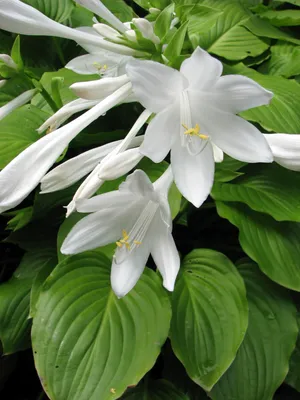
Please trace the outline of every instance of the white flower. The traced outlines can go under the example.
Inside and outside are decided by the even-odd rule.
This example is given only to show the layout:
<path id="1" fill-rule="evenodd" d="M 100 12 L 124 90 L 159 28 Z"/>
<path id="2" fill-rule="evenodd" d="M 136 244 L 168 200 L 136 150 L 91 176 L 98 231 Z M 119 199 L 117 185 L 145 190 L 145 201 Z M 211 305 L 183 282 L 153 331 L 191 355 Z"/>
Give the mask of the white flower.
<path id="1" fill-rule="evenodd" d="M 12 56 L 10 56 L 6 54 L 0 54 L 0 61 L 2 61 L 7 66 L 12 69 L 17 70 L 18 68 L 17 64 L 15 63 L 11 57 Z"/>
<path id="2" fill-rule="evenodd" d="M 29 102 L 34 96 L 37 92 L 37 90 L 36 89 L 32 89 L 23 93 L 0 108 L 0 120 L 1 120 L 13 111 Z"/>
<path id="3" fill-rule="evenodd" d="M 89 216 L 85 217 L 75 225 L 63 243 L 61 250 L 63 254 L 74 254 L 116 242 L 116 251 L 112 262 L 111 283 L 114 291 L 119 298 L 125 296 L 135 285 L 143 271 L 150 252 L 163 278 L 163 284 L 169 291 L 173 290 L 180 263 L 179 256 L 171 232 L 172 221 L 167 196 L 168 190 L 172 181 L 172 175 L 169 169 L 158 181 L 152 184 L 146 174 L 140 170 L 136 170 L 119 188 L 119 190 L 100 195 L 88 200 L 83 200 L 78 207 L 79 212 L 92 212 Z"/>
<path id="4" fill-rule="evenodd" d="M 265 137 L 271 148 L 274 157 L 274 161 L 286 168 L 295 171 L 300 171 L 300 135 L 292 134 L 276 133 L 278 134 L 264 134 Z"/>
<path id="5" fill-rule="evenodd" d="M 34 8 L 18 0 L 0 0 L 0 29 L 20 34 L 29 35 L 55 36 L 73 40 L 80 44 L 82 46 L 92 47 L 94 54 L 97 50 L 101 51 L 102 49 L 125 55 L 141 55 L 142 53 L 125 46 L 118 44 L 109 42 L 95 32 L 91 33 L 89 29 L 73 29 L 52 20 Z M 125 25 L 123 30 L 126 30 Z M 119 21 L 122 26 L 123 24 Z"/>
<path id="6" fill-rule="evenodd" d="M 131 93 L 131 84 L 126 84 L 101 102 L 75 120 L 45 136 L 27 148 L 8 164 L 0 173 L 0 212 L 3 212 L 18 205 L 38 184 L 45 174 L 54 163 L 72 139 L 88 125 L 124 99 Z"/>
<path id="7" fill-rule="evenodd" d="M 121 161 L 119 155 L 136 143 L 140 144 L 141 137 L 135 139 L 135 137 L 151 115 L 151 112 L 145 110 L 139 117 L 127 135 L 116 148 L 111 151 L 94 169 L 77 190 L 72 200 L 67 207 L 67 217 L 76 210 L 76 202 L 81 199 L 86 199 L 92 196 L 102 185 L 105 181 L 105 179 L 112 179 L 123 175 L 133 168 L 142 156 L 136 152 L 133 156 L 129 154 L 130 157 L 126 159 L 128 152 L 124 159 L 121 155 Z M 117 167 L 116 163 L 121 163 Z"/>
<path id="8" fill-rule="evenodd" d="M 133 91 L 136 97 L 144 107 L 157 114 L 155 118 L 151 121 L 146 131 L 145 140 L 140 149 L 143 154 L 156 162 L 162 161 L 171 149 L 171 162 L 175 182 L 182 194 L 198 208 L 210 193 L 214 175 L 214 160 L 212 143 L 227 154 L 239 160 L 249 162 L 272 162 L 273 158 L 272 153 L 265 138 L 254 126 L 236 115 L 243 110 L 269 103 L 272 97 L 272 93 L 266 90 L 249 78 L 237 75 L 230 75 L 221 77 L 222 69 L 222 63 L 211 56 L 204 50 L 197 48 L 191 57 L 183 62 L 180 72 L 158 63 L 151 61 L 130 60 L 127 65 L 127 73 L 133 85 Z"/>

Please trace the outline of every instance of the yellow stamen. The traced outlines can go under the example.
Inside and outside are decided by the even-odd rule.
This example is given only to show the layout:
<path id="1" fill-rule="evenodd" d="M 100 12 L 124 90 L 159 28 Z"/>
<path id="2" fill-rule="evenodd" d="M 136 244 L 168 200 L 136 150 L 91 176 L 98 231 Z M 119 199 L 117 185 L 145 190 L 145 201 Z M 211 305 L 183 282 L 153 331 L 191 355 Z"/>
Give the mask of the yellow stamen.
<path id="1" fill-rule="evenodd" d="M 126 249 L 129 250 L 131 249 L 131 246 L 129 242 L 129 235 L 126 230 L 125 231 L 123 228 L 122 233 L 123 238 L 116 242 L 116 245 L 120 248 L 122 248 L 125 244 Z M 133 240 L 135 241 L 132 242 L 137 245 L 141 245 L 142 243 L 143 242 Z"/>
<path id="2" fill-rule="evenodd" d="M 182 125 L 185 130 L 184 134 L 192 136 L 196 136 L 204 140 L 207 140 L 209 138 L 208 135 L 202 134 L 200 134 L 200 128 L 199 124 L 196 124 L 194 128 L 188 128 L 188 126 L 184 124 L 182 124 Z"/>

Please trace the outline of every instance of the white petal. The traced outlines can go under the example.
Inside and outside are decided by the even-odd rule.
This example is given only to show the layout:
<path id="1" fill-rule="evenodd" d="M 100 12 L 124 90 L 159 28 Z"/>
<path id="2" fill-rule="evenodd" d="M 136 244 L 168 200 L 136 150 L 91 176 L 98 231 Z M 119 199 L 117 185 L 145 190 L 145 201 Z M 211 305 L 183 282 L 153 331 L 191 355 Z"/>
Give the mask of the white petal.
<path id="1" fill-rule="evenodd" d="M 10 55 L 4 54 L 0 54 L 0 61 L 4 62 L 6 65 L 7 66 L 12 69 L 17 70 L 18 68 L 17 64 L 13 61 L 12 57 L 8 56 Z"/>
<path id="2" fill-rule="evenodd" d="M 153 195 L 154 191 L 153 185 L 149 178 L 145 172 L 141 170 L 135 170 L 132 174 L 127 177 L 125 182 L 121 183 L 120 187 L 119 185 L 119 190 L 126 193 L 126 192 L 133 193 L 139 196 L 146 197 L 150 197 Z"/>
<path id="3" fill-rule="evenodd" d="M 150 253 L 150 245 L 149 241 L 146 236 L 143 243 L 139 246 L 129 255 L 125 259 L 122 263 L 117 264 L 114 257 L 113 260 L 111 274 L 111 282 L 112 288 L 116 295 L 120 298 L 126 295 L 135 285 L 142 274 L 143 271 Z"/>
<path id="4" fill-rule="evenodd" d="M 135 196 L 131 193 L 122 193 L 117 190 L 114 191 L 95 196 L 89 199 L 83 199 L 76 201 L 76 207 L 77 211 L 84 213 L 96 212 L 105 209 L 112 208 L 116 209 L 123 208 L 123 209 L 129 205 L 132 205 L 137 200 Z"/>
<path id="5" fill-rule="evenodd" d="M 216 105 L 224 111 L 230 112 L 235 114 L 251 108 L 269 104 L 273 96 L 273 93 L 265 89 L 253 80 L 247 77 L 239 75 L 228 75 L 220 78 L 214 87 L 212 93 L 208 95 Z"/>
<path id="6" fill-rule="evenodd" d="M 271 148 L 275 161 L 282 166 L 288 169 L 295 171 L 300 171 L 300 135 L 279 133 L 277 134 L 263 134 Z"/>
<path id="7" fill-rule="evenodd" d="M 105 24 L 101 23 L 96 23 L 98 24 L 94 24 L 93 27 L 102 37 L 109 39 L 113 41 L 120 41 L 120 38 L 122 41 L 122 37 L 118 31 L 111 27 Z"/>
<path id="8" fill-rule="evenodd" d="M 179 256 L 172 234 L 162 221 L 157 218 L 153 226 L 154 232 L 152 237 L 151 254 L 157 267 L 161 274 L 163 278 L 163 284 L 166 289 L 173 292 L 176 279 L 180 266 L 180 260 Z"/>
<path id="9" fill-rule="evenodd" d="M 74 92 L 77 96 L 87 100 L 101 100 L 103 99 L 130 81 L 127 75 L 123 75 L 119 77 L 108 78 L 104 78 L 94 81 L 80 82 L 72 84 L 70 87 Z"/>
<path id="10" fill-rule="evenodd" d="M 212 188 L 214 176 L 214 160 L 212 147 L 209 141 L 201 153 L 196 155 L 191 155 L 188 151 L 186 147 L 181 146 L 180 140 L 177 140 L 171 150 L 171 164 L 175 182 L 182 195 L 196 207 L 200 207 L 202 203 L 206 200 Z"/>
<path id="11" fill-rule="evenodd" d="M 75 2 L 79 4 L 88 9 L 99 16 L 121 32 L 124 33 L 127 29 L 123 23 L 108 9 L 104 6 L 100 0 L 75 0 Z"/>
<path id="12" fill-rule="evenodd" d="M 124 99 L 130 92 L 130 86 L 126 85 L 125 86 L 84 114 L 65 126 L 45 136 L 27 148 L 8 164 L 0 173 L 0 185 L 1 189 L 0 196 L 0 213 L 18 205 L 38 184 L 42 178 L 63 151 L 70 141 L 82 130 L 101 115 Z"/>
<path id="13" fill-rule="evenodd" d="M 259 162 L 273 162 L 273 156 L 270 148 L 266 140 L 263 135 L 255 126 L 241 118 L 233 114 L 222 112 L 219 110 L 214 110 L 207 107 L 203 107 L 203 121 L 200 121 L 201 125 L 204 129 L 204 132 L 210 136 L 212 141 L 228 155 L 238 160 L 250 163 Z"/>
<path id="14" fill-rule="evenodd" d="M 213 143 L 212 144 L 213 150 L 214 160 L 216 163 L 220 163 L 223 162 L 224 158 L 224 154 L 222 150 L 217 146 Z"/>
<path id="15" fill-rule="evenodd" d="M 91 214 L 85 217 L 76 224 L 66 238 L 61 248 L 61 252 L 64 254 L 75 254 L 100 247 L 116 241 L 121 237 L 122 230 L 130 217 L 130 214 L 127 209 L 120 209 L 117 211 L 112 208 L 110 209 L 105 209 Z"/>
<path id="16" fill-rule="evenodd" d="M 106 76 L 115 76 L 119 75 L 119 71 L 121 67 L 121 64 L 129 59 L 129 57 L 120 55 L 112 52 L 103 51 L 96 54 L 89 54 L 77 57 L 70 61 L 65 67 L 79 74 L 87 75 L 96 74 L 100 74 Z M 125 73 L 125 65 L 124 63 L 123 74 Z"/>
<path id="17" fill-rule="evenodd" d="M 41 181 L 41 185 L 42 193 L 47 193 L 63 189 L 68 187 L 79 180 L 93 170 L 97 165 L 107 154 L 118 146 L 122 141 L 116 141 L 93 149 L 85 152 L 67 161 L 55 168 L 45 175 Z"/>
<path id="18" fill-rule="evenodd" d="M 143 37 L 150 40 L 151 41 L 155 44 L 160 44 L 160 40 L 159 38 L 154 32 L 153 24 L 144 18 L 133 18 L 133 20 L 132 21 L 137 28 L 142 34 Z"/>
<path id="19" fill-rule="evenodd" d="M 207 52 L 199 47 L 197 47 L 190 58 L 189 58 L 183 62 L 180 71 L 184 76 L 188 79 L 190 87 L 194 90 L 200 90 L 211 89 L 211 86 L 218 80 L 222 73 L 223 67 L 221 62 L 212 56 Z"/>
<path id="20" fill-rule="evenodd" d="M 11 112 L 20 107 L 24 105 L 32 99 L 37 92 L 37 90 L 36 89 L 32 89 L 23 93 L 17 97 L 0 108 L 0 120 L 1 120 L 11 113 Z"/>
<path id="21" fill-rule="evenodd" d="M 58 128 L 68 119 L 73 115 L 78 112 L 80 112 L 91 108 L 99 103 L 99 100 L 95 101 L 90 101 L 82 99 L 77 99 L 65 105 L 43 123 L 38 129 L 38 133 L 41 133 L 50 127 L 51 131 Z"/>
<path id="22" fill-rule="evenodd" d="M 156 113 L 161 111 L 176 101 L 179 93 L 183 90 L 187 83 L 184 77 L 176 70 L 156 62 L 152 61 L 144 61 L 131 59 L 127 64 L 126 69 L 133 86 L 133 90 L 140 103 L 146 108 Z"/>
<path id="23" fill-rule="evenodd" d="M 104 49 L 126 55 L 132 55 L 141 53 L 122 45 L 111 43 L 102 39 L 99 35 L 97 36 L 81 31 L 67 27 L 52 20 L 34 8 L 18 0 L 0 0 L 0 29 L 20 34 L 29 35 L 55 36 L 73 40 L 81 44 L 93 45 L 100 49 Z"/>
<path id="24" fill-rule="evenodd" d="M 170 106 L 157 114 L 150 123 L 147 128 L 145 135 L 145 139 L 140 148 L 141 153 L 148 157 L 153 161 L 157 163 L 162 161 L 166 157 L 169 152 L 173 142 L 177 135 L 179 135 L 180 129 L 180 113 L 179 104 L 177 103 Z"/>
<path id="25" fill-rule="evenodd" d="M 98 173 L 100 179 L 107 180 L 113 180 L 118 178 L 126 174 L 130 171 L 141 161 L 144 156 L 140 153 L 138 148 L 134 149 L 130 149 L 116 155 L 110 158 L 106 161 L 102 163 Z"/>

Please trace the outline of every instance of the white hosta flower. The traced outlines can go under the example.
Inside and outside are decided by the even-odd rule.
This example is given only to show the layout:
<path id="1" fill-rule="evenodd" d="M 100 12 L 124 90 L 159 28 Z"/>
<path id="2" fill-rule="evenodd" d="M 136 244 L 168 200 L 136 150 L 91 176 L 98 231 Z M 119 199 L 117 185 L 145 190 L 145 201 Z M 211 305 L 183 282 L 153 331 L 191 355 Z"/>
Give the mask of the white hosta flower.
<path id="1" fill-rule="evenodd" d="M 132 21 L 133 23 L 141 33 L 144 38 L 149 40 L 153 42 L 155 44 L 160 44 L 160 40 L 158 36 L 154 33 L 154 28 L 152 23 L 147 20 L 143 18 L 134 18 Z"/>
<path id="2" fill-rule="evenodd" d="M 19 0 L 0 0 L 0 29 L 20 34 L 29 35 L 34 35 L 55 36 L 73 40 L 83 46 L 92 46 L 93 50 L 97 49 L 101 50 L 102 49 L 125 55 L 140 55 L 141 53 L 125 46 L 109 42 L 103 39 L 100 35 L 90 33 L 89 29 L 73 29 L 52 20 L 34 8 L 26 4 Z M 119 21 L 122 26 L 123 24 Z"/>
<path id="3" fill-rule="evenodd" d="M 0 173 L 0 212 L 3 212 L 18 205 L 38 184 L 45 174 L 54 163 L 72 139 L 92 122 L 123 100 L 131 93 L 131 85 L 127 84 L 114 93 L 75 120 L 53 132 L 45 136 L 27 148 L 8 164 Z"/>
<path id="4" fill-rule="evenodd" d="M 79 187 L 74 195 L 72 200 L 67 207 L 67 217 L 76 210 L 76 202 L 80 200 L 89 198 L 102 186 L 106 179 L 113 179 L 112 176 L 116 178 L 129 172 L 139 160 L 139 155 L 136 153 L 133 158 L 129 156 L 129 160 L 123 159 L 119 160 L 118 155 L 122 153 L 129 148 L 133 146 L 136 142 L 144 139 L 144 137 L 135 138 L 135 137 L 151 115 L 151 112 L 145 110 L 139 117 L 127 135 L 116 148 L 111 151 L 95 168 Z M 117 166 L 115 164 L 122 162 Z"/>
<path id="5" fill-rule="evenodd" d="M 62 254 L 75 254 L 109 244 L 116 241 L 116 251 L 112 262 L 111 283 L 114 291 L 118 297 L 123 297 L 135 286 L 143 271 L 150 252 L 163 278 L 163 284 L 169 291 L 173 290 L 180 263 L 179 256 L 171 232 L 172 220 L 167 195 L 172 179 L 170 169 L 157 181 L 153 184 L 142 170 L 137 170 L 127 178 L 126 182 L 120 185 L 119 190 L 100 195 L 88 200 L 83 200 L 78 207 L 79 212 L 92 212 L 89 216 L 85 217 L 75 225 L 63 243 L 61 250 Z"/>
<path id="6" fill-rule="evenodd" d="M 104 38 L 106 38 L 115 42 L 122 42 L 122 37 L 118 31 L 111 27 L 105 24 L 101 23 L 97 23 L 93 25 L 93 28 Z"/>
<path id="7" fill-rule="evenodd" d="M 106 51 L 102 51 L 77 57 L 70 61 L 65 67 L 79 74 L 90 75 L 94 74 L 98 74 L 105 77 L 116 77 L 125 74 L 126 70 L 125 69 L 126 63 L 129 61 L 130 57 Z"/>
<path id="8" fill-rule="evenodd" d="M 47 129 L 49 129 L 51 133 L 54 130 L 58 128 L 68 119 L 73 115 L 77 113 L 91 108 L 98 104 L 100 100 L 91 100 L 77 99 L 65 105 L 49 118 L 37 129 L 38 133 L 42 133 Z"/>
<path id="9" fill-rule="evenodd" d="M 300 135 L 292 134 L 276 133 L 278 134 L 264 134 L 265 137 L 271 148 L 274 157 L 274 161 L 286 168 L 295 171 L 300 171 Z"/>
<path id="10" fill-rule="evenodd" d="M 133 91 L 136 97 L 144 107 L 157 114 L 155 118 L 151 121 L 147 129 L 144 142 L 141 147 L 141 152 L 155 162 L 159 162 L 163 160 L 171 149 L 171 163 L 176 184 L 183 195 L 198 208 L 207 197 L 212 187 L 214 174 L 214 160 L 212 143 L 227 154 L 239 160 L 247 162 L 272 162 L 273 158 L 270 148 L 263 135 L 253 125 L 236 115 L 243 110 L 269 103 L 273 95 L 249 78 L 237 75 L 222 76 L 222 63 L 211 56 L 204 50 L 197 48 L 191 57 L 183 62 L 180 72 L 158 63 L 151 61 L 130 60 L 127 66 L 127 73 L 133 85 Z"/>
<path id="11" fill-rule="evenodd" d="M 41 194 L 49 193 L 64 189 L 69 187 L 91 172 L 104 158 L 121 144 L 123 140 L 118 140 L 84 152 L 77 156 L 72 158 L 53 169 L 44 176 L 41 181 Z M 143 135 L 133 139 L 129 147 L 137 147 L 143 142 Z"/>
<path id="12" fill-rule="evenodd" d="M 37 90 L 36 89 L 32 89 L 23 93 L 0 108 L 0 120 L 1 120 L 11 113 L 13 111 L 29 102 L 34 96 L 37 92 Z"/>
<path id="13" fill-rule="evenodd" d="M 12 69 L 17 70 L 18 68 L 17 64 L 16 64 L 10 56 L 6 54 L 0 54 L 0 61 L 2 61 L 7 66 Z"/>

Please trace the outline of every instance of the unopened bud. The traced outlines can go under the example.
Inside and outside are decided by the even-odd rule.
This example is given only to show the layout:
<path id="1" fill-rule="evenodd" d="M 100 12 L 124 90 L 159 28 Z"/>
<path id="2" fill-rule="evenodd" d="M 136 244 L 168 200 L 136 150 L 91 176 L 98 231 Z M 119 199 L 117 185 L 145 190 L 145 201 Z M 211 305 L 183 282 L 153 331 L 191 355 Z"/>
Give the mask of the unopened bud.
<path id="1" fill-rule="evenodd" d="M 100 167 L 98 171 L 98 177 L 103 180 L 113 180 L 118 178 L 126 174 L 136 166 L 140 162 L 143 157 L 143 155 L 139 152 L 139 148 L 134 148 L 118 154 L 114 156 L 107 159 L 106 161 L 102 162 Z"/>

